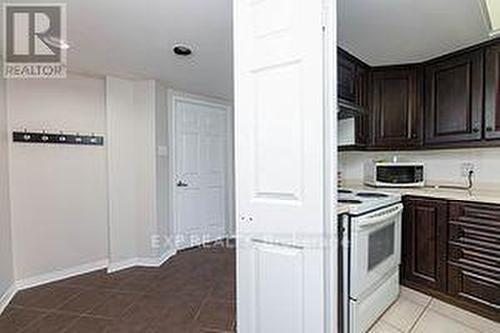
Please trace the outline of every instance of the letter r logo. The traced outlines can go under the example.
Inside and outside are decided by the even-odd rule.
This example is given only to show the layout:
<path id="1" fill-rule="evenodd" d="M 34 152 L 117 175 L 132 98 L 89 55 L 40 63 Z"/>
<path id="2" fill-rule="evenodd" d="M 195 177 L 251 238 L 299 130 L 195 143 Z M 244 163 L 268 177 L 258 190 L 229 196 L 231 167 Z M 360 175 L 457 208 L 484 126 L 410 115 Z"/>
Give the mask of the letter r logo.
<path id="1" fill-rule="evenodd" d="M 5 26 L 6 42 L 6 61 L 13 63 L 54 63 L 61 62 L 61 49 L 60 45 L 62 38 L 62 7 L 59 5 L 38 5 L 34 6 L 20 5 L 6 5 L 4 8 L 6 27 Z"/>

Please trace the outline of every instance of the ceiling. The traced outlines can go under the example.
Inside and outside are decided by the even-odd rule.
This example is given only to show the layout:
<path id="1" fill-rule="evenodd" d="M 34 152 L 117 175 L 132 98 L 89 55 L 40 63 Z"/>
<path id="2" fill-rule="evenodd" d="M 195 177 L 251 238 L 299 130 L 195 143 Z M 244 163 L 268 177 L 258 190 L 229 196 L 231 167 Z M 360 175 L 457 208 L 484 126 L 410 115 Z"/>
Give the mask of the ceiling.
<path id="1" fill-rule="evenodd" d="M 67 4 L 68 20 L 68 41 L 72 47 L 68 52 L 68 66 L 71 71 L 100 75 L 109 74 L 125 77 L 158 79 L 177 89 L 228 99 L 232 99 L 232 0 L 150 0 L 146 1 L 130 0 L 57 0 Z M 339 0 L 339 45 L 371 65 L 380 65 L 419 62 L 486 40 L 489 32 L 479 4 L 482 0 Z M 180 58 L 172 53 L 172 47 L 177 41 L 193 45 L 194 55 L 188 58 Z M 46 3 L 48 0 L 8 0 L 9 3 Z"/>
<path id="2" fill-rule="evenodd" d="M 488 39 L 490 30 L 481 7 L 481 0 L 338 0 L 339 45 L 369 64 L 373 66 L 419 62 L 433 58 L 480 42 Z"/>
<path id="3" fill-rule="evenodd" d="M 177 89 L 232 100 L 232 0 L 150 0 L 146 1 L 130 0 L 58 0 L 53 3 L 67 3 L 68 42 L 72 46 L 68 52 L 68 67 L 70 71 L 101 75 L 110 74 L 133 78 L 151 78 L 158 79 Z M 172 53 L 172 46 L 179 41 L 193 46 L 193 55 L 188 58 L 181 58 Z M 51 3 L 46 0 L 4 0 L 10 3 Z"/>

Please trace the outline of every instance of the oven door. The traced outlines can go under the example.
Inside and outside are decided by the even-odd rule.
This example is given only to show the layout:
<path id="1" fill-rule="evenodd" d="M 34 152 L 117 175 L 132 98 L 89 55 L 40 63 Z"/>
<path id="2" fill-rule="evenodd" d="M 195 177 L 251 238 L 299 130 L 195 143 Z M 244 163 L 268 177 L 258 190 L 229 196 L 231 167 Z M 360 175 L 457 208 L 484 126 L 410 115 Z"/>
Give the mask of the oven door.
<path id="1" fill-rule="evenodd" d="M 401 225 L 403 204 L 397 204 L 363 216 L 351 218 L 351 235 L 350 280 L 351 286 L 350 297 L 354 299 L 359 299 L 367 296 L 375 289 L 378 284 L 399 266 L 401 259 Z"/>

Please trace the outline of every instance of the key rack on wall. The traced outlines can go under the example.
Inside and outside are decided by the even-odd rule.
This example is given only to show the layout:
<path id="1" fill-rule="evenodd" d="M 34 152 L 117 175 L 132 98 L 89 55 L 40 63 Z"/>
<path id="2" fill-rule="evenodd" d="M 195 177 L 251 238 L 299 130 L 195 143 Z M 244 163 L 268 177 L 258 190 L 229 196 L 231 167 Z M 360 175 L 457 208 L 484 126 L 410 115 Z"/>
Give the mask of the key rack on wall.
<path id="1" fill-rule="evenodd" d="M 55 144 L 76 145 L 83 145 L 104 146 L 104 137 L 102 136 L 92 134 L 92 135 L 69 134 L 61 133 L 34 132 L 30 132 L 26 131 L 21 132 L 13 131 L 13 142 L 36 143 Z"/>

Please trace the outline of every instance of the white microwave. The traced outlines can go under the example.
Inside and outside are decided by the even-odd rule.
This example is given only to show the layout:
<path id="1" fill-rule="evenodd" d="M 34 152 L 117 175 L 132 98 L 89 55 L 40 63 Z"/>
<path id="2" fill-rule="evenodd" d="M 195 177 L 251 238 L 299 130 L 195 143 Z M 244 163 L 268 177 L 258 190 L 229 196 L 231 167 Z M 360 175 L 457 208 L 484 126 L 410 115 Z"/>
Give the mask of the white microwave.
<path id="1" fill-rule="evenodd" d="M 424 163 L 404 162 L 384 162 L 368 161 L 364 167 L 364 183 L 367 185 L 377 187 L 423 187 L 425 183 Z"/>

